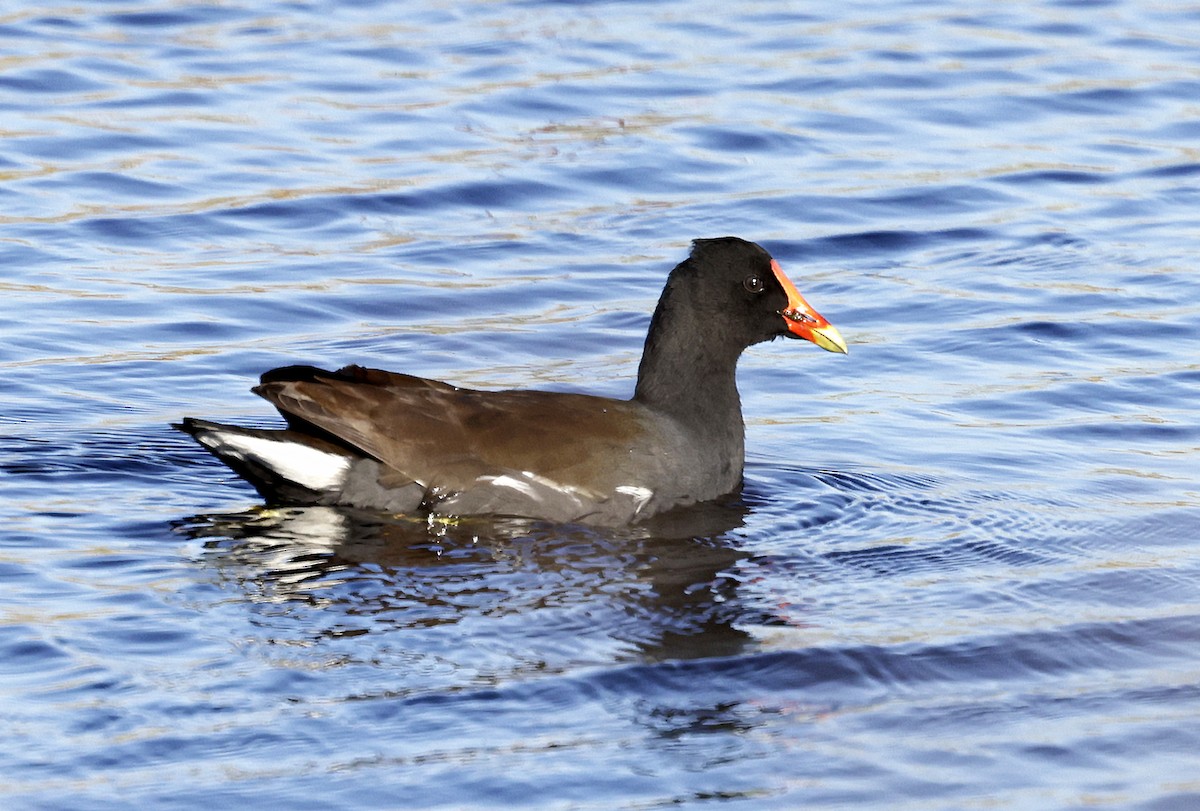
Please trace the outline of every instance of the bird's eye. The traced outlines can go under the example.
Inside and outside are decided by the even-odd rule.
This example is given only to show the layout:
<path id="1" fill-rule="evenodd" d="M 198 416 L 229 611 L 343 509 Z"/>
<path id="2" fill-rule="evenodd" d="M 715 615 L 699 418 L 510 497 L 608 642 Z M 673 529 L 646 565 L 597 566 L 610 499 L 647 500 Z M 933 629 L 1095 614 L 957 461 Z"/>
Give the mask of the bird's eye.
<path id="1" fill-rule="evenodd" d="M 761 293 L 766 288 L 760 276 L 756 275 L 752 275 L 745 278 L 743 285 L 746 290 L 752 293 Z"/>

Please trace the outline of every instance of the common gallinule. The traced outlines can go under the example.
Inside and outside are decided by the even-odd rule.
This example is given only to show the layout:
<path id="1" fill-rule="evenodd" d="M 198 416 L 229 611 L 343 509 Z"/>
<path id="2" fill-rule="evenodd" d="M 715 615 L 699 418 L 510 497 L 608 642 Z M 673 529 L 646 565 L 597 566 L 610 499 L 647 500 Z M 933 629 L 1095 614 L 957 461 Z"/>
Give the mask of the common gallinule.
<path id="1" fill-rule="evenodd" d="M 716 498 L 737 489 L 743 477 L 744 426 L 735 376 L 737 360 L 747 346 L 782 336 L 804 338 L 829 351 L 847 352 L 839 331 L 810 307 L 769 254 L 755 243 L 729 237 L 694 241 L 690 256 L 672 271 L 651 320 L 632 400 L 533 390 L 477 391 L 412 376 L 353 366 L 330 372 L 308 366 L 289 366 L 266 372 L 253 390 L 277 407 L 289 427 L 262 431 L 189 418 L 177 425 L 251 484 L 270 503 L 341 505 L 375 510 L 442 515 L 505 515 L 561 521 L 620 524 L 638 521 L 673 507 Z"/>

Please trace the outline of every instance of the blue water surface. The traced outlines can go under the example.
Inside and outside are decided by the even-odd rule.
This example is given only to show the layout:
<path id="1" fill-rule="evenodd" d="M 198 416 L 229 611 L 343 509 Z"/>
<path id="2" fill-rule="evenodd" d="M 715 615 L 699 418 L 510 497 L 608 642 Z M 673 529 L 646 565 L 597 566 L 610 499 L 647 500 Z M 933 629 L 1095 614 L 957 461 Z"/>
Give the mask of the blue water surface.
<path id="1" fill-rule="evenodd" d="M 1200 809 L 1200 161 L 1200 8 L 1189 3 L 1091 2 L 586 2 L 89 2 L 61 5 L 16 0 L 0 12 L 0 775 L 4 808 L 427 808 L 648 809 L 674 807 L 957 809 Z M 168 423 L 185 415 L 273 425 L 270 407 L 248 391 L 263 370 L 290 363 L 374 365 L 484 388 L 531 386 L 629 396 L 646 325 L 665 276 L 695 238 L 731 234 L 762 242 L 852 346 L 844 358 L 789 341 L 752 348 L 739 366 L 749 446 L 745 491 L 671 523 L 614 530 L 497 520 L 440 523 L 312 509 L 275 509 Z"/>

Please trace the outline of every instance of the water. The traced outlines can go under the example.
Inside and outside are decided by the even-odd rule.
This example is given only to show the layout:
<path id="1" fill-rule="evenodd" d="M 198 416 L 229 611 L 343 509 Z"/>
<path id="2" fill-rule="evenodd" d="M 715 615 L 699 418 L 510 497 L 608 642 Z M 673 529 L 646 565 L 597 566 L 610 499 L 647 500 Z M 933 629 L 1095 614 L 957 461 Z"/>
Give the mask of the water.
<path id="1" fill-rule="evenodd" d="M 558 2 L 517 3 L 8 3 L 0 17 L 0 712 L 0 795 L 5 808 L 651 808 L 721 804 L 752 808 L 1200 808 L 1200 433 L 1194 411 L 1200 375 L 1200 11 L 1188 4 L 1109 2 L 743 4 Z M 760 240 L 852 344 L 845 359 L 791 343 L 754 347 L 740 365 L 750 455 L 743 497 L 697 511 L 687 523 L 619 530 L 478 521 L 442 524 L 314 510 L 263 510 L 252 491 L 166 423 L 185 415 L 270 424 L 269 408 L 247 391 L 259 372 L 284 363 L 370 364 L 482 387 L 536 386 L 628 396 L 648 316 L 665 275 L 693 238 L 729 234 Z"/>

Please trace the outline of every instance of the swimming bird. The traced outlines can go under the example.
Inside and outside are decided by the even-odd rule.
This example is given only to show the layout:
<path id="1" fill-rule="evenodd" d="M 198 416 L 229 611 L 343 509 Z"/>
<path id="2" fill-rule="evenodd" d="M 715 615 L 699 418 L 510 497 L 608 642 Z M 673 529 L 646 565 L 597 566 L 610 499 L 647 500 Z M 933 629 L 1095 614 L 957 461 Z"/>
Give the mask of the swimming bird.
<path id="1" fill-rule="evenodd" d="M 807 303 L 774 259 L 759 245 L 732 236 L 694 241 L 689 256 L 671 271 L 650 323 L 631 400 L 540 390 L 481 391 L 413 376 L 351 365 L 332 372 L 309 366 L 288 366 L 266 372 L 253 390 L 276 407 L 288 425 L 280 429 L 251 429 L 188 417 L 176 425 L 254 486 L 269 504 L 338 505 L 381 511 L 449 516 L 489 515 L 614 525 L 638 522 L 674 507 L 710 500 L 734 492 L 743 480 L 745 431 L 735 370 L 746 347 L 780 337 L 805 339 L 833 353 L 848 351 L 839 331 Z"/>

